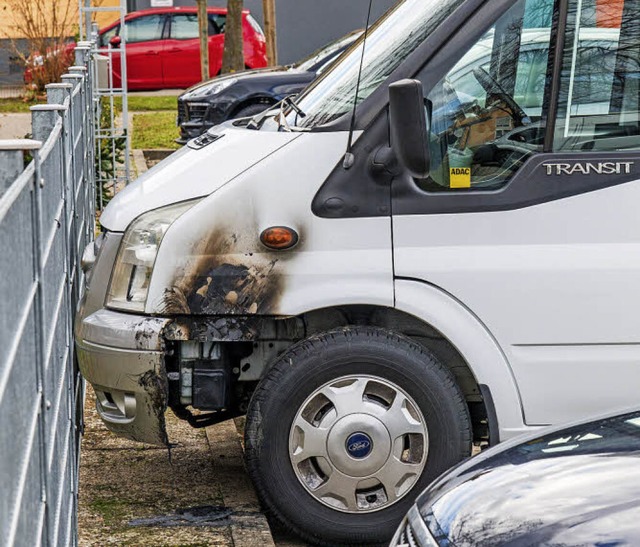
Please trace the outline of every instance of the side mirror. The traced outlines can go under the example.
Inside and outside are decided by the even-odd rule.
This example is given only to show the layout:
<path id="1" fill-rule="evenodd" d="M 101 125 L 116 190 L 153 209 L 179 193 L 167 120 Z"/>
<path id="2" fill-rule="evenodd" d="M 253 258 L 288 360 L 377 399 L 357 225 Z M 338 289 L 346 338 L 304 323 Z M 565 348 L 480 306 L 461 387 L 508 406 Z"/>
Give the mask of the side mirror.
<path id="1" fill-rule="evenodd" d="M 120 47 L 122 41 L 120 36 L 116 35 L 117 36 L 113 36 L 109 41 L 109 43 L 113 48 L 117 48 Z"/>
<path id="2" fill-rule="evenodd" d="M 430 166 L 429 143 L 429 117 L 425 104 L 422 85 L 418 80 L 405 79 L 394 83 L 389 86 L 390 123 L 392 147 L 400 162 L 415 178 L 424 179 L 429 175 Z"/>

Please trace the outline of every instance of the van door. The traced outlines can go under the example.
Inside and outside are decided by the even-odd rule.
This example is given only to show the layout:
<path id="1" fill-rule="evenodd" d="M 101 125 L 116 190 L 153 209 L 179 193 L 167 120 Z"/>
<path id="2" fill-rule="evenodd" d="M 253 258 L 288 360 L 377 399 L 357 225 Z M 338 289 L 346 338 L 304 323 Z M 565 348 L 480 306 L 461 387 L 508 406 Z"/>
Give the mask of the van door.
<path id="1" fill-rule="evenodd" d="M 443 68 L 430 64 L 416 77 L 424 83 L 430 117 L 430 177 L 421 181 L 402 175 L 393 182 L 393 211 L 394 263 L 396 276 L 434 284 L 469 308 L 494 336 L 510 362 L 521 396 L 525 420 L 530 425 L 554 423 L 637 403 L 640 378 L 640 220 L 637 207 L 640 202 L 640 7 L 636 1 L 605 2 L 596 0 L 520 0 Z M 435 69 L 447 74 L 436 85 L 429 81 Z M 473 34 L 472 23 L 460 33 Z"/>

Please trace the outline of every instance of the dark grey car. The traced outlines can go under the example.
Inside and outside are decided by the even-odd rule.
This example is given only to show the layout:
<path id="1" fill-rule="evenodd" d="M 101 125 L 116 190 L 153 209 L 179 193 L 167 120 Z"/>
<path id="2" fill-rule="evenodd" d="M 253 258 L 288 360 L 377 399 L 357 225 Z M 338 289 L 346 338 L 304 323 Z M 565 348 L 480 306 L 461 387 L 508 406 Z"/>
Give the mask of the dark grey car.
<path id="1" fill-rule="evenodd" d="M 392 547 L 482 547 L 551 545 L 555 547 L 600 546 L 640 546 L 640 410 L 638 410 L 568 427 L 545 430 L 537 437 L 528 436 L 508 442 L 462 463 L 438 479 L 418 497 L 417 503 L 410 510 L 392 542 Z"/>
<path id="2" fill-rule="evenodd" d="M 362 34 L 362 30 L 357 30 L 321 48 L 302 60 L 292 65 L 246 71 L 217 77 L 190 88 L 178 98 L 178 124 L 180 128 L 180 138 L 176 141 L 182 144 L 200 135 L 210 128 L 229 119 L 252 116 L 279 102 L 285 97 L 298 94 L 358 38 Z"/>

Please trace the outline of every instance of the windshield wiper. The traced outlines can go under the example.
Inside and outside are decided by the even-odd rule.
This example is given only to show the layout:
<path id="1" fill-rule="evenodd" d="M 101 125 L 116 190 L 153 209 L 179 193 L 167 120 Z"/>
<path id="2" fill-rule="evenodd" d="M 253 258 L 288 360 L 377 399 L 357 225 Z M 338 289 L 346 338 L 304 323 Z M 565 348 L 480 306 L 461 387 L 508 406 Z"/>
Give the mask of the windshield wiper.
<path id="1" fill-rule="evenodd" d="M 279 113 L 276 117 L 278 124 L 278 130 L 284 128 L 288 132 L 292 132 L 291 128 L 286 119 L 285 110 L 288 107 L 292 109 L 296 114 L 296 121 L 298 116 L 302 118 L 306 117 L 306 115 L 299 107 L 294 101 L 293 96 L 288 96 L 283 99 L 280 104 L 280 108 Z"/>
<path id="2" fill-rule="evenodd" d="M 288 106 L 300 117 L 305 119 L 306 115 L 295 102 L 294 100 L 294 96 L 288 96 L 282 101 Z"/>
<path id="3" fill-rule="evenodd" d="M 293 96 L 288 96 L 281 100 L 279 104 L 279 110 L 275 118 L 278 123 L 278 128 L 279 130 L 284 127 L 286 131 L 292 131 L 286 120 L 286 116 L 284 115 L 284 111 L 287 107 L 292 109 L 295 113 L 303 119 L 306 115 L 293 100 Z M 248 129 L 259 130 L 267 118 L 272 114 L 269 113 L 273 112 L 274 108 L 267 108 L 266 110 L 253 116 L 246 126 Z"/>
<path id="4" fill-rule="evenodd" d="M 245 128 L 255 130 L 260 130 L 261 126 L 269 115 L 269 114 L 274 109 L 271 107 L 267 107 L 265 110 L 253 116 L 247 124 Z"/>

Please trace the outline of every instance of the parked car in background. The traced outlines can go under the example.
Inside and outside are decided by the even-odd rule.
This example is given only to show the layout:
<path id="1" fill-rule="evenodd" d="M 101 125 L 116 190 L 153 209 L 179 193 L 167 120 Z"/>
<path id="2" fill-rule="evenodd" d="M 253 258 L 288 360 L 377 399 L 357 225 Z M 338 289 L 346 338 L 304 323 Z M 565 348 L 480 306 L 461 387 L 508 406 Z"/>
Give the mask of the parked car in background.
<path id="1" fill-rule="evenodd" d="M 180 128 L 180 138 L 176 141 L 182 144 L 200 135 L 210 128 L 228 119 L 252 116 L 286 97 L 300 92 L 319 75 L 362 34 L 362 30 L 357 30 L 321 48 L 294 64 L 267 69 L 247 71 L 240 74 L 221 76 L 199 84 L 188 90 L 178 98 L 178 124 Z"/>
<path id="2" fill-rule="evenodd" d="M 534 437 L 519 438 L 483 453 L 461 464 L 441 477 L 422 493 L 400 526 L 391 544 L 395 547 L 409 545 L 413 547 L 442 546 L 471 547 L 511 545 L 598 546 L 640 545 L 640 497 L 640 410 L 575 425 L 548 429 Z"/>
<path id="3" fill-rule="evenodd" d="M 25 85 L 29 86 L 42 87 L 46 84 L 55 80 L 74 62 L 74 53 L 76 45 L 75 41 L 71 41 L 47 49 L 45 54 L 38 52 L 32 52 L 26 60 L 23 78 Z"/>
<path id="4" fill-rule="evenodd" d="M 149 9 L 131 13 L 125 17 L 127 71 L 127 81 L 129 90 L 148 90 L 166 88 L 188 88 L 201 80 L 200 56 L 197 11 L 195 7 L 177 7 Z M 243 29 L 245 64 L 248 69 L 265 67 L 267 63 L 265 38 L 262 30 L 248 10 L 243 10 Z M 226 18 L 226 8 L 208 8 L 210 77 L 219 74 L 222 64 Z M 119 20 L 99 32 L 99 45 L 105 54 L 110 46 L 117 48 L 121 43 L 122 32 Z M 121 86 L 121 66 L 119 55 L 115 52 L 113 66 L 114 86 Z"/>

